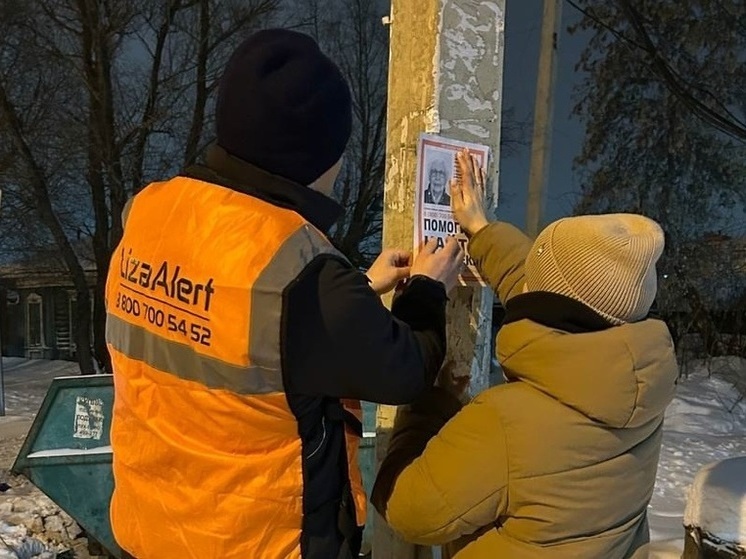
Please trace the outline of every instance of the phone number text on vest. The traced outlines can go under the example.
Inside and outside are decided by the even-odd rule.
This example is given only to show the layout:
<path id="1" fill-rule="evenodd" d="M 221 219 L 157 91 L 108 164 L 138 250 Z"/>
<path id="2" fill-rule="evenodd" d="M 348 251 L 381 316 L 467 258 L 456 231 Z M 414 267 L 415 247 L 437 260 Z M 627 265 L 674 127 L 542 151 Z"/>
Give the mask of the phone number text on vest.
<path id="1" fill-rule="evenodd" d="M 132 248 L 122 246 L 120 250 L 119 274 L 121 279 L 115 307 L 126 314 L 138 318 L 153 327 L 164 330 L 203 346 L 211 346 L 212 331 L 201 323 L 209 322 L 208 316 L 215 291 L 213 286 L 214 278 L 209 278 L 205 281 L 197 281 L 185 274 L 182 266 L 173 264 L 166 260 L 147 261 L 134 253 Z"/>
<path id="2" fill-rule="evenodd" d="M 188 318 L 183 318 L 173 313 L 162 310 L 145 301 L 141 301 L 135 293 L 131 296 L 118 291 L 116 301 L 116 308 L 124 313 L 133 317 L 142 319 L 152 326 L 165 329 L 170 332 L 179 334 L 195 343 L 210 347 L 211 341 L 211 329 Z"/>

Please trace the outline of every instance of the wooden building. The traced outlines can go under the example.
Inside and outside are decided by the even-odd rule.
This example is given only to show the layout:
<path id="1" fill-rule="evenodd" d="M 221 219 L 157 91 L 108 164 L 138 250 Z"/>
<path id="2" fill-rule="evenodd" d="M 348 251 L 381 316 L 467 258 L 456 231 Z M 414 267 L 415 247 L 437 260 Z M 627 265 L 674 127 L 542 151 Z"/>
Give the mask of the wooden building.
<path id="1" fill-rule="evenodd" d="M 3 356 L 32 359 L 75 360 L 77 355 L 75 340 L 76 323 L 74 318 L 76 309 L 76 294 L 71 277 L 61 260 L 56 254 L 51 252 L 9 264 L 0 265 L 0 323 Z M 81 258 L 84 265 L 87 281 L 92 294 L 96 279 L 96 268 L 91 258 Z"/>

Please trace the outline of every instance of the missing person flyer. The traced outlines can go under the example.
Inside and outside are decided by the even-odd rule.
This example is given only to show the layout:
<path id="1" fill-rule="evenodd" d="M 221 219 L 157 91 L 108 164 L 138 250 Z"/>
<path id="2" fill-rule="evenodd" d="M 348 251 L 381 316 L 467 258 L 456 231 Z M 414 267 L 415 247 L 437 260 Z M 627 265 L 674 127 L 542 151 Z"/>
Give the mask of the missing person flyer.
<path id="1" fill-rule="evenodd" d="M 456 155 L 466 147 L 478 161 L 480 167 L 486 171 L 489 160 L 489 148 L 483 145 L 461 142 L 423 133 L 419 140 L 418 149 L 415 207 L 414 249 L 416 254 L 422 244 L 432 237 L 438 238 L 441 247 L 447 236 L 456 237 L 465 252 L 465 269 L 459 279 L 462 285 L 486 285 L 478 273 L 472 259 L 467 252 L 468 239 L 454 218 L 451 207 L 450 190 L 450 180 L 458 174 Z"/>

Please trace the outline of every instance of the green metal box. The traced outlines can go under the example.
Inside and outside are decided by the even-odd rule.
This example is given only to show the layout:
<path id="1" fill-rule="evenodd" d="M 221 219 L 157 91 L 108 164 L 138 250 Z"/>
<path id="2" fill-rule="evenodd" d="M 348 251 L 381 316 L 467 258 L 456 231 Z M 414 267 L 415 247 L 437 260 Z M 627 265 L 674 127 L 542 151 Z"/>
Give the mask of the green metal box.
<path id="1" fill-rule="evenodd" d="M 115 557 L 120 557 L 121 552 L 115 542 L 109 520 L 109 504 L 113 490 L 112 457 L 110 434 L 113 399 L 113 384 L 111 375 L 64 377 L 54 379 L 12 469 L 14 473 L 23 474 L 82 527 L 89 538 L 96 541 Z"/>

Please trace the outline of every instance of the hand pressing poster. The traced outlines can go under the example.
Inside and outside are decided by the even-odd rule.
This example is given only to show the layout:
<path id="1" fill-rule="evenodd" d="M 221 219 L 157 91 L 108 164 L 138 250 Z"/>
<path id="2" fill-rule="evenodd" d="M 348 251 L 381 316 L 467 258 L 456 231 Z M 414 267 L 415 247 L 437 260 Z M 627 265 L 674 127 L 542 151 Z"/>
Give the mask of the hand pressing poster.
<path id="1" fill-rule="evenodd" d="M 432 237 L 444 239 L 448 236 L 456 237 L 464 250 L 466 269 L 459 278 L 461 285 L 485 285 L 467 251 L 468 239 L 454 218 L 451 208 L 450 191 L 450 182 L 458 173 L 456 158 L 458 152 L 467 147 L 485 172 L 489 161 L 489 148 L 485 146 L 452 140 L 433 135 L 421 134 L 418 149 L 415 209 L 414 249 L 417 253 L 421 245 Z"/>

